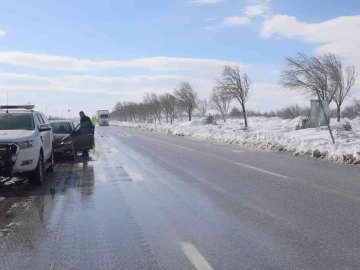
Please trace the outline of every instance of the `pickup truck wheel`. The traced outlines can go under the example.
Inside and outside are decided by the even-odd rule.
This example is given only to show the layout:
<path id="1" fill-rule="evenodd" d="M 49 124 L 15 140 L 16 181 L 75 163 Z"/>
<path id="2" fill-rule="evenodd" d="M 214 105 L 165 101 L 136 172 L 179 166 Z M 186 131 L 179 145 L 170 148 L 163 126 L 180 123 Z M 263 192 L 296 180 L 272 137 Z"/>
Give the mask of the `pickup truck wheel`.
<path id="1" fill-rule="evenodd" d="M 54 170 L 55 160 L 53 150 L 49 159 L 50 163 L 51 163 L 50 166 L 49 166 L 47 171 L 49 172 L 53 172 Z"/>
<path id="2" fill-rule="evenodd" d="M 28 175 L 30 185 L 41 185 L 45 177 L 45 170 L 44 161 L 42 155 L 39 155 L 39 158 L 36 169 Z"/>

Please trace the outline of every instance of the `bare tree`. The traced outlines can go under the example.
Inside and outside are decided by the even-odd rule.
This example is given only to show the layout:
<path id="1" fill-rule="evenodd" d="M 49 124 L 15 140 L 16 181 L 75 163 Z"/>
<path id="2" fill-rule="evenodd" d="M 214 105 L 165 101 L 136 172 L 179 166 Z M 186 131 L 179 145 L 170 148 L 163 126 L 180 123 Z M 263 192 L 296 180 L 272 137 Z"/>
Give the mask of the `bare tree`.
<path id="1" fill-rule="evenodd" d="M 215 86 L 212 91 L 212 93 L 210 99 L 210 108 L 215 110 L 219 112 L 221 114 L 224 121 L 225 123 L 226 121 L 228 112 L 230 107 L 231 101 L 226 95 L 223 95 L 221 91 L 220 92 L 216 86 Z"/>
<path id="2" fill-rule="evenodd" d="M 177 101 L 176 113 L 177 117 L 179 117 L 181 122 L 183 122 L 183 119 L 184 109 L 181 104 Z"/>
<path id="3" fill-rule="evenodd" d="M 128 102 L 124 102 L 124 105 L 126 109 L 126 111 L 129 116 L 130 120 L 134 122 L 136 121 L 137 109 L 136 110 L 137 105 L 134 101 L 130 101 Z"/>
<path id="4" fill-rule="evenodd" d="M 191 85 L 187 82 L 182 82 L 174 91 L 174 95 L 176 98 L 178 102 L 180 108 L 184 110 L 187 113 L 189 121 L 191 121 L 193 111 L 196 109 L 197 105 L 197 94 L 196 92 Z"/>
<path id="5" fill-rule="evenodd" d="M 240 104 L 242 108 L 244 117 L 245 127 L 249 127 L 248 126 L 246 111 L 246 103 L 250 96 L 250 90 L 252 82 L 249 76 L 245 73 L 241 74 L 239 66 L 234 66 L 224 65 L 223 71 L 221 80 L 216 81 L 218 83 L 217 87 L 221 94 L 225 98 L 231 100 L 236 99 Z"/>
<path id="6" fill-rule="evenodd" d="M 170 123 L 172 124 L 174 120 L 176 110 L 176 106 L 177 104 L 175 96 L 174 96 L 169 93 L 165 93 L 159 97 L 159 100 L 163 109 L 166 119 L 167 124 L 170 117 Z"/>
<path id="7" fill-rule="evenodd" d="M 146 103 L 140 103 L 135 107 L 136 109 L 136 114 L 140 122 L 144 122 L 145 123 L 149 121 L 149 117 L 150 119 L 153 115 L 153 110 L 152 105 L 150 105 Z"/>
<path id="8" fill-rule="evenodd" d="M 344 108 L 343 112 L 343 116 L 348 118 L 353 119 L 357 117 L 360 117 L 360 99 L 356 99 L 356 98 L 352 100 L 351 104 L 350 104 Z"/>
<path id="9" fill-rule="evenodd" d="M 208 103 L 205 97 L 203 100 L 200 100 L 196 103 L 198 103 L 198 106 L 197 106 L 200 113 L 200 117 L 204 117 L 207 111 L 208 107 Z"/>
<path id="10" fill-rule="evenodd" d="M 334 54 L 328 53 L 323 56 L 323 60 L 326 66 L 328 73 L 330 77 L 330 84 L 334 91 L 334 100 L 336 104 L 337 108 L 337 119 L 340 123 L 341 113 L 341 107 L 343 103 L 350 95 L 350 91 L 354 85 L 358 74 L 354 65 L 348 65 L 343 71 L 343 64 L 339 56 Z"/>
<path id="11" fill-rule="evenodd" d="M 162 95 L 159 96 L 159 101 L 164 114 L 165 115 L 166 123 L 170 122 L 169 121 L 170 114 L 167 102 L 166 96 L 165 96 L 166 94 Z"/>
<path id="12" fill-rule="evenodd" d="M 325 64 L 323 58 L 309 57 L 304 54 L 299 53 L 297 59 L 289 57 L 285 58 L 286 62 L 286 68 L 281 72 L 279 84 L 284 87 L 290 89 L 304 91 L 312 96 L 317 96 L 319 100 L 332 100 L 334 97 L 336 89 L 332 87 L 331 82 L 326 65 Z M 326 113 L 322 101 L 320 105 L 324 114 L 324 116 L 333 144 L 335 141 L 330 126 L 330 120 Z"/>
<path id="13" fill-rule="evenodd" d="M 330 102 L 334 99 L 335 91 L 333 87 L 332 87 L 327 67 L 322 57 L 309 57 L 304 54 L 298 53 L 297 58 L 285 57 L 286 64 L 286 68 L 281 72 L 280 79 L 280 85 L 286 88 L 302 91 L 308 95 L 317 97 L 321 100 L 329 100 Z"/>
<path id="14" fill-rule="evenodd" d="M 144 99 L 144 103 L 148 104 L 152 110 L 153 113 L 155 118 L 155 124 L 156 122 L 156 118 L 158 121 L 160 125 L 161 123 L 161 119 L 162 113 L 161 115 L 162 109 L 158 96 L 154 93 L 148 94 L 150 93 L 145 93 Z"/>
<path id="15" fill-rule="evenodd" d="M 117 102 L 113 109 L 112 113 L 112 117 L 118 118 L 122 120 L 127 121 L 127 117 L 126 117 L 127 115 L 126 114 L 125 107 L 122 102 Z"/>

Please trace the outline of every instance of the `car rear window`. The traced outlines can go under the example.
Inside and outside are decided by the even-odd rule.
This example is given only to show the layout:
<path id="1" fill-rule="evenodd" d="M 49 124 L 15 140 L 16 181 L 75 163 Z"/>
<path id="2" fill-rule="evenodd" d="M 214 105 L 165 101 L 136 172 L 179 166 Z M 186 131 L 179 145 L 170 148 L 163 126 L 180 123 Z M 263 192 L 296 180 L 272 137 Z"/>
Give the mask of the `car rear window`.
<path id="1" fill-rule="evenodd" d="M 53 133 L 58 134 L 69 134 L 71 133 L 71 129 L 68 123 L 50 123 L 51 126 L 53 130 Z"/>

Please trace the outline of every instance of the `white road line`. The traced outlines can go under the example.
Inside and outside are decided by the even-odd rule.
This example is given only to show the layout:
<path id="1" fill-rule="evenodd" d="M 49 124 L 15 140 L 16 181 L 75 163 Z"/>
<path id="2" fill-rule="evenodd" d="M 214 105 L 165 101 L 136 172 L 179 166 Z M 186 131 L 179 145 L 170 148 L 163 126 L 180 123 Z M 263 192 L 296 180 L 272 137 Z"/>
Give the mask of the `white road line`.
<path id="1" fill-rule="evenodd" d="M 94 175 L 97 177 L 95 178 L 101 181 L 108 181 L 108 179 L 105 173 L 99 173 Z"/>
<path id="2" fill-rule="evenodd" d="M 177 144 L 170 143 L 156 139 L 144 136 L 144 137 L 149 138 L 156 141 L 167 144 L 183 149 L 194 152 L 197 152 L 202 154 L 206 154 L 213 157 L 217 159 L 220 159 L 226 162 L 228 162 L 244 167 L 264 173 L 274 176 L 286 179 L 289 179 L 290 177 L 273 172 L 256 167 L 252 166 L 237 162 L 232 161 L 225 158 L 219 157 L 212 154 L 207 153 L 181 146 L 175 145 Z"/>
<path id="3" fill-rule="evenodd" d="M 137 172 L 133 172 L 127 165 L 123 165 L 123 167 L 126 172 L 134 182 L 137 181 L 142 181 L 143 179 L 143 178 L 142 174 L 141 174 Z"/>
<path id="4" fill-rule="evenodd" d="M 244 150 L 230 149 L 232 152 L 239 153 L 244 153 L 245 151 Z"/>
<path id="5" fill-rule="evenodd" d="M 186 150 L 196 152 L 200 152 L 195 150 L 194 150 L 190 148 L 185 147 L 173 144 L 166 142 L 165 143 L 172 145 L 174 145 L 179 148 Z M 160 141 L 159 139 L 158 141 Z M 163 142 L 162 140 L 161 142 Z"/>
<path id="6" fill-rule="evenodd" d="M 195 267 L 198 270 L 212 270 L 213 268 L 211 266 L 195 247 L 191 243 L 185 242 L 180 242 L 180 245 L 183 251 L 188 258 Z"/>
<path id="7" fill-rule="evenodd" d="M 284 175 L 279 174 L 266 170 L 255 167 L 241 163 L 237 162 L 233 162 L 236 164 L 240 166 L 241 166 L 251 169 L 261 172 L 269 174 L 275 176 L 282 178 L 289 179 L 289 177 Z"/>
<path id="8" fill-rule="evenodd" d="M 141 135 L 139 135 L 148 139 L 149 139 L 163 143 L 170 145 L 186 150 L 196 152 L 200 152 L 198 151 L 197 151 L 193 149 L 177 145 L 178 144 L 175 144 L 167 142 L 157 139 L 156 139 L 149 137 Z"/>
<path id="9" fill-rule="evenodd" d="M 111 152 L 114 153 L 119 153 L 119 151 L 115 148 L 110 148 Z"/>
<path id="10" fill-rule="evenodd" d="M 56 239 L 59 241 L 61 232 L 61 226 L 58 231 Z"/>

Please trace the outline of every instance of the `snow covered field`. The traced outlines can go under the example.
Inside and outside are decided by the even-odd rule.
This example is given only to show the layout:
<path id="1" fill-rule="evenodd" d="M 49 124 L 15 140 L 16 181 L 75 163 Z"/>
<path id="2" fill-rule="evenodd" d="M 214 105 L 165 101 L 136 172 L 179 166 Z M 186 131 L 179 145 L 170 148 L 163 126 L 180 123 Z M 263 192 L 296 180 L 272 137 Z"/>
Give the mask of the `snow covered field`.
<path id="1" fill-rule="evenodd" d="M 337 123 L 335 119 L 331 119 L 331 125 L 336 142 L 335 146 L 332 143 L 327 127 L 303 129 L 295 131 L 295 126 L 301 121 L 301 117 L 291 120 L 287 120 L 275 117 L 271 118 L 259 117 L 250 117 L 248 130 L 243 129 L 244 125 L 242 119 L 229 120 L 225 124 L 219 120 L 217 125 L 203 125 L 199 119 L 195 119 L 190 122 L 179 122 L 172 125 L 168 124 L 151 124 L 113 121 L 112 124 L 124 127 L 134 128 L 161 133 L 195 138 L 256 148 L 267 150 L 282 151 L 292 152 L 296 155 L 307 155 L 325 159 L 336 162 L 360 164 L 360 117 L 353 120 L 346 119 L 342 119 L 341 123 Z M 344 131 L 343 124 L 349 121 L 352 127 L 352 131 Z"/>

